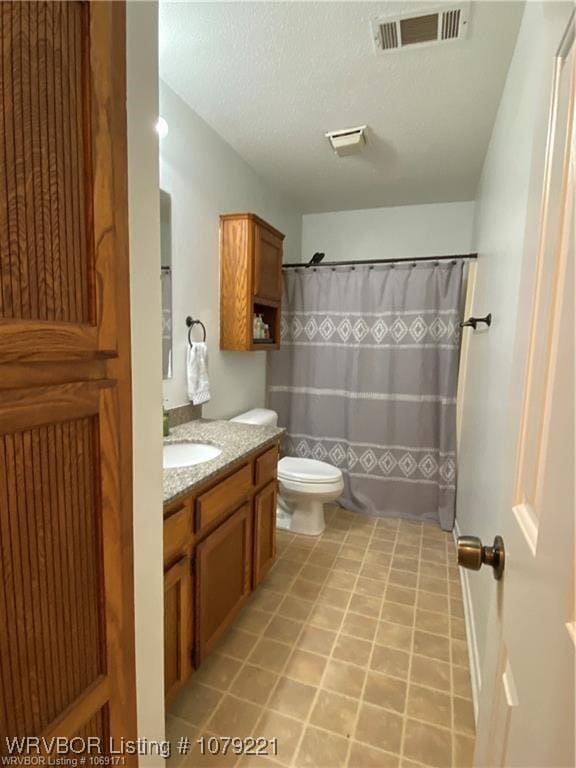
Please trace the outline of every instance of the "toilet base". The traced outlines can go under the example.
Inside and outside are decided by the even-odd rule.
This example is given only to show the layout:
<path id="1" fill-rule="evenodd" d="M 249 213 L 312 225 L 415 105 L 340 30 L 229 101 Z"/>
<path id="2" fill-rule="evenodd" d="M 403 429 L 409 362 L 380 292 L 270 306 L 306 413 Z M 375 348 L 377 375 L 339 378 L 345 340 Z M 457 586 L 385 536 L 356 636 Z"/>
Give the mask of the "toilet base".
<path id="1" fill-rule="evenodd" d="M 277 527 L 298 534 L 312 536 L 319 536 L 325 531 L 324 503 L 316 500 L 302 499 L 291 503 L 280 497 L 278 501 L 277 520 Z"/>

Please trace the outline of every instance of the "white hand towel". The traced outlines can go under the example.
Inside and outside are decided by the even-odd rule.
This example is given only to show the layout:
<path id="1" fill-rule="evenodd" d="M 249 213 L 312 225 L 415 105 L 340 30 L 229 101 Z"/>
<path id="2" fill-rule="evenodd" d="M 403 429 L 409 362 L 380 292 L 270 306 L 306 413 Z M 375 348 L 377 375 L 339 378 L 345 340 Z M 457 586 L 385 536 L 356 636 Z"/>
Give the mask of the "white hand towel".
<path id="1" fill-rule="evenodd" d="M 203 342 L 195 342 L 188 345 L 187 354 L 187 387 L 189 400 L 195 405 L 200 405 L 210 400 L 210 385 L 207 364 L 207 345 Z"/>

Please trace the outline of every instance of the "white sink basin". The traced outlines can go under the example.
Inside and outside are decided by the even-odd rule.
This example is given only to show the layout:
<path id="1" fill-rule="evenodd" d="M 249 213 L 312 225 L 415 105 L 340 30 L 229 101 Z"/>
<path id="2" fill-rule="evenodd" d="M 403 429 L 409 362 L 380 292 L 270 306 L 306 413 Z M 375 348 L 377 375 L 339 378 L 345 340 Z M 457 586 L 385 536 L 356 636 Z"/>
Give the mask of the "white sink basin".
<path id="1" fill-rule="evenodd" d="M 163 467 L 167 469 L 185 467 L 202 463 L 215 458 L 222 453 L 223 450 L 213 445 L 189 442 L 179 443 L 165 444 L 163 448 Z"/>

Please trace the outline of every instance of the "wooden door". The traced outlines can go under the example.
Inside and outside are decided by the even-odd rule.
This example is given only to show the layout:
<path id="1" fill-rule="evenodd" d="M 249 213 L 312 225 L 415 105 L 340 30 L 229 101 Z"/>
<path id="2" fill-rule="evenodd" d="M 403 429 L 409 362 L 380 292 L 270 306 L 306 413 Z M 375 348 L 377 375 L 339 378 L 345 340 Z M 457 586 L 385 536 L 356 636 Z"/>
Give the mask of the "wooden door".
<path id="1" fill-rule="evenodd" d="M 232 622 L 236 614 L 251 592 L 252 546 L 251 505 L 247 503 L 242 506 L 224 523 L 217 528 L 197 547 L 195 571 L 196 599 L 195 611 L 196 627 L 196 663 L 199 664 L 210 652 Z"/>
<path id="2" fill-rule="evenodd" d="M 574 545 L 574 460 L 574 242 L 576 170 L 574 119 L 575 57 L 573 18 L 558 54 L 550 122 L 538 272 L 531 316 L 532 327 L 512 502 L 501 531 L 507 551 L 507 563 L 490 629 L 489 654 L 481 693 L 475 763 L 481 766 L 512 766 L 555 768 L 576 765 L 575 742 L 575 681 L 576 635 Z"/>
<path id="3" fill-rule="evenodd" d="M 255 259 L 253 292 L 257 299 L 280 302 L 282 291 L 282 267 L 283 251 L 282 238 L 259 223 L 255 223 L 256 232 L 255 237 Z"/>
<path id="4" fill-rule="evenodd" d="M 190 558 L 186 555 L 176 563 L 164 574 L 164 605 L 165 671 L 165 693 L 167 705 L 172 700 L 182 685 L 186 682 L 192 670 L 193 630 L 193 609 L 192 598 L 193 594 L 192 569 Z"/>
<path id="5" fill-rule="evenodd" d="M 4 2 L 0 4 L 2 129 L 0 137 L 0 581 L 0 754 L 6 749 L 4 736 L 73 735 L 132 738 L 136 735 L 133 614 L 129 288 L 127 233 L 125 90 L 125 10 L 122 2 Z"/>
<path id="6" fill-rule="evenodd" d="M 276 554 L 276 516 L 277 494 L 277 482 L 273 481 L 263 488 L 254 498 L 254 551 L 253 578 L 254 588 L 260 583 L 273 564 Z"/>

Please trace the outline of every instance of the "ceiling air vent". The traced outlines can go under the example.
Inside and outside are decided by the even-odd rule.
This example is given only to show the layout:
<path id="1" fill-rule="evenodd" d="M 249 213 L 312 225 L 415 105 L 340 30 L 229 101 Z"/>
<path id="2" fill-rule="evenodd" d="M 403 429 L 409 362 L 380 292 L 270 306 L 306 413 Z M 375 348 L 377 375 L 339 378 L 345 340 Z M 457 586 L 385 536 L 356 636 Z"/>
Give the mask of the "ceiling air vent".
<path id="1" fill-rule="evenodd" d="M 419 13 L 414 12 L 383 17 L 374 20 L 371 25 L 372 34 L 377 52 L 389 52 L 401 49 L 434 45 L 463 39 L 467 36 L 469 19 L 469 2 L 463 2 L 456 5 L 428 6 Z"/>

